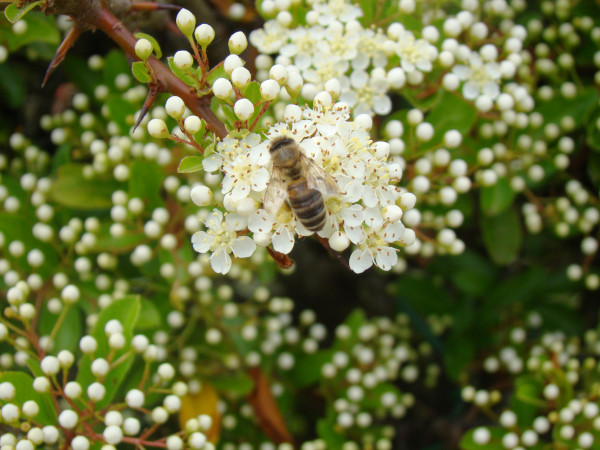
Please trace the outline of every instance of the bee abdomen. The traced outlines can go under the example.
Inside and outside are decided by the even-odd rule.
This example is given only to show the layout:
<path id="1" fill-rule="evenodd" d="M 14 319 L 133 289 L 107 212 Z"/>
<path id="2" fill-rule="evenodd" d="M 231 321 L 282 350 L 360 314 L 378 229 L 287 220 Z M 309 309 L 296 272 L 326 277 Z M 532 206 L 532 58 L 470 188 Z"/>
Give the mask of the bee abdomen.
<path id="1" fill-rule="evenodd" d="M 319 190 L 307 188 L 305 182 L 298 186 L 290 185 L 288 189 L 288 200 L 291 207 L 304 227 L 311 231 L 318 231 L 322 229 L 325 224 L 326 218 L 326 212 L 323 198 Z"/>

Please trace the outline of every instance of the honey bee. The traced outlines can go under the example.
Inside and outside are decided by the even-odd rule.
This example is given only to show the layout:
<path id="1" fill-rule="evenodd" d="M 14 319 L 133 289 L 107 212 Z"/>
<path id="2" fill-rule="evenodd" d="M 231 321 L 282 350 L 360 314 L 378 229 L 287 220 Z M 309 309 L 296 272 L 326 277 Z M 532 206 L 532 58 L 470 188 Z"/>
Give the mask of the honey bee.
<path id="1" fill-rule="evenodd" d="M 292 138 L 281 136 L 272 140 L 270 151 L 272 166 L 272 175 L 266 191 L 263 203 L 265 210 L 272 215 L 276 214 L 285 201 L 306 229 L 316 232 L 322 229 L 326 222 L 326 211 L 323 194 L 334 195 L 338 193 L 338 187 L 335 180 L 303 153 L 302 149 Z"/>

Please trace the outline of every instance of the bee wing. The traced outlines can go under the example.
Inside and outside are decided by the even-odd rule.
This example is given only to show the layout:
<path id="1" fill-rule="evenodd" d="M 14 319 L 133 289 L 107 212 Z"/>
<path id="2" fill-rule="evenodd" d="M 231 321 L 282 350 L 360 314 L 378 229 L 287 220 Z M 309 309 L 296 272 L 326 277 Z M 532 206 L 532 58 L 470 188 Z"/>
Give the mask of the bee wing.
<path id="1" fill-rule="evenodd" d="M 339 189 L 335 180 L 320 167 L 305 155 L 301 154 L 300 161 L 303 167 L 303 171 L 306 177 L 309 187 L 319 190 L 322 194 L 335 195 L 339 193 Z"/>
<path id="2" fill-rule="evenodd" d="M 287 197 L 287 187 L 278 169 L 273 168 L 273 172 L 266 190 L 263 202 L 263 206 L 269 215 L 275 215 L 279 210 Z"/>

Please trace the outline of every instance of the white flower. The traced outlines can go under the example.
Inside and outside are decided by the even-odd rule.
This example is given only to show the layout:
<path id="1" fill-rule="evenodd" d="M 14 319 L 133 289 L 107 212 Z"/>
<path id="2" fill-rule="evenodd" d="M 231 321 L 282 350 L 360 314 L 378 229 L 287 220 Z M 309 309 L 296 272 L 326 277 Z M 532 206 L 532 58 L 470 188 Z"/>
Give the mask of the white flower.
<path id="1" fill-rule="evenodd" d="M 223 215 L 219 210 L 214 210 L 205 220 L 206 231 L 197 231 L 192 237 L 192 243 L 195 251 L 200 253 L 213 252 L 210 258 L 211 266 L 215 272 L 223 274 L 227 273 L 231 267 L 232 262 L 229 254 L 233 252 L 236 257 L 247 257 L 251 256 L 256 248 L 256 244 L 253 239 L 247 236 L 238 236 L 236 231 L 243 230 L 246 226 L 246 219 L 241 215 L 230 213 L 225 215 L 225 221 L 223 222 Z"/>
<path id="2" fill-rule="evenodd" d="M 499 96 L 500 90 L 499 83 L 501 78 L 500 65 L 495 62 L 484 62 L 478 53 L 474 52 L 469 56 L 468 65 L 457 65 L 453 67 L 452 71 L 460 80 L 464 81 L 462 93 L 464 97 L 469 100 L 473 100 L 482 95 L 494 99 Z"/>
<path id="3" fill-rule="evenodd" d="M 350 240 L 358 242 L 357 248 L 353 251 L 349 261 L 350 268 L 357 273 L 362 273 L 374 264 L 384 270 L 389 270 L 398 262 L 397 250 L 389 245 L 389 244 L 399 240 L 404 233 L 404 226 L 399 222 L 387 224 L 381 228 L 358 229 L 346 230 Z"/>
<path id="4" fill-rule="evenodd" d="M 263 28 L 253 30 L 249 36 L 250 43 L 263 53 L 268 54 L 277 53 L 285 43 L 287 40 L 287 29 L 283 28 L 277 21 L 271 20 L 265 23 Z"/>
<path id="5" fill-rule="evenodd" d="M 404 30 L 400 35 L 396 47 L 396 52 L 401 61 L 401 66 L 407 73 L 416 70 L 423 72 L 430 72 L 433 67 L 432 62 L 437 56 L 437 49 L 427 41 L 423 39 L 417 39 L 410 31 Z"/>

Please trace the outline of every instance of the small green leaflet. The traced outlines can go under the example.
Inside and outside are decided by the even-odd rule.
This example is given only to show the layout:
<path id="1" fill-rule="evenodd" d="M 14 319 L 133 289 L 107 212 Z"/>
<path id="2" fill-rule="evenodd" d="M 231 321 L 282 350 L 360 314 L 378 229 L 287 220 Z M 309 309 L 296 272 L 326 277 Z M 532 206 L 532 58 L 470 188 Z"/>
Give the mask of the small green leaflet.
<path id="1" fill-rule="evenodd" d="M 182 159 L 179 165 L 178 170 L 179 173 L 189 173 L 196 172 L 202 170 L 202 163 L 203 157 L 197 156 L 187 156 Z"/>
<path id="2" fill-rule="evenodd" d="M 132 73 L 139 83 L 146 84 L 152 81 L 144 62 L 137 61 L 132 64 Z"/>
<path id="3" fill-rule="evenodd" d="M 14 23 L 21 19 L 30 11 L 34 8 L 44 3 L 46 0 L 41 0 L 25 5 L 21 8 L 17 8 L 16 3 L 12 3 L 6 7 L 4 12 L 6 17 L 9 22 Z"/>
<path id="4" fill-rule="evenodd" d="M 138 39 L 143 39 L 141 38 L 148 40 L 152 45 L 155 55 L 158 59 L 162 59 L 162 51 L 158 42 L 154 37 L 150 35 L 145 33 L 140 32 L 133 35 Z"/>

